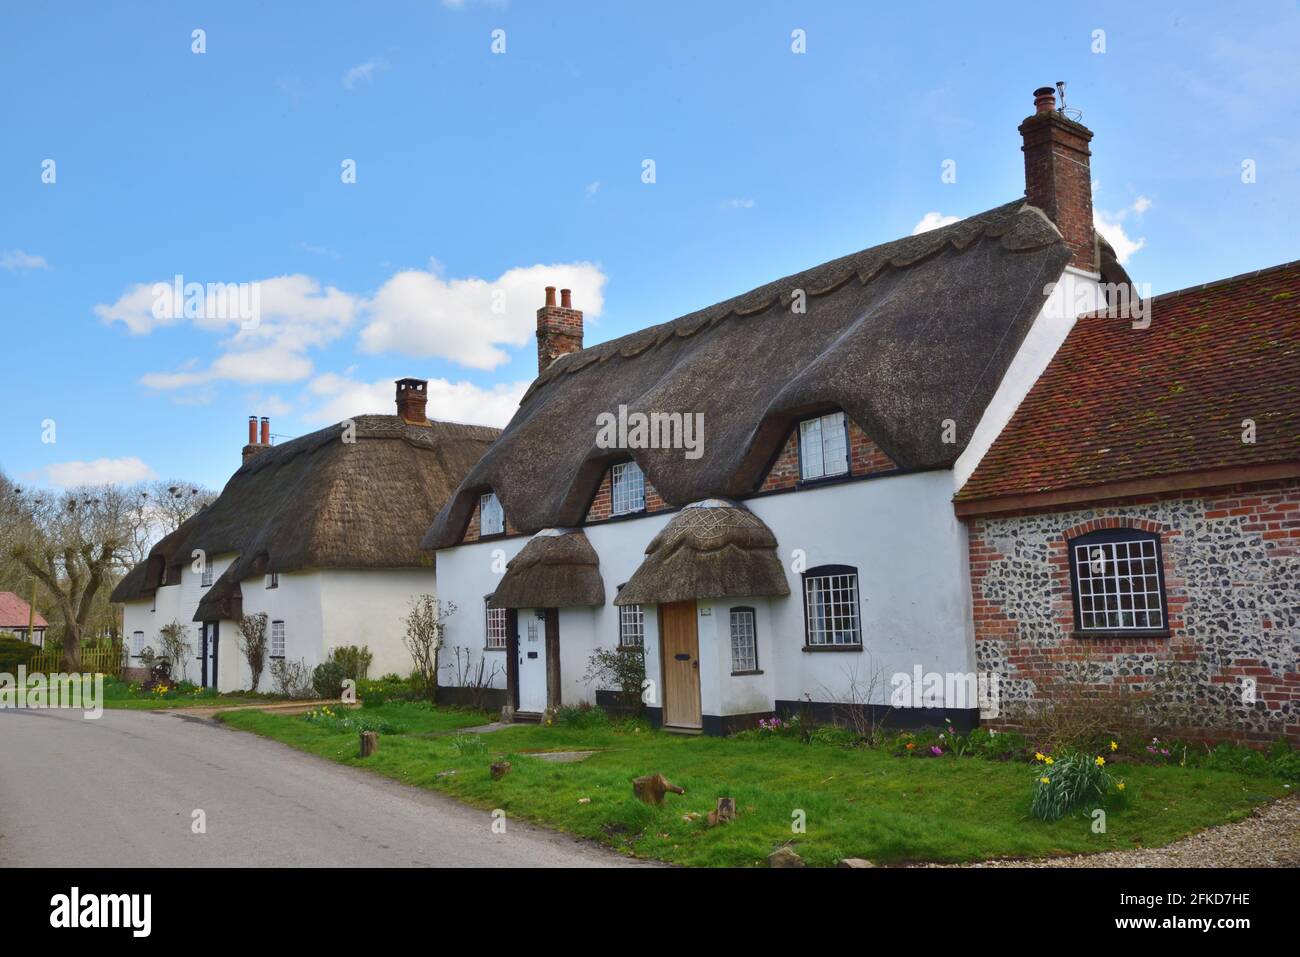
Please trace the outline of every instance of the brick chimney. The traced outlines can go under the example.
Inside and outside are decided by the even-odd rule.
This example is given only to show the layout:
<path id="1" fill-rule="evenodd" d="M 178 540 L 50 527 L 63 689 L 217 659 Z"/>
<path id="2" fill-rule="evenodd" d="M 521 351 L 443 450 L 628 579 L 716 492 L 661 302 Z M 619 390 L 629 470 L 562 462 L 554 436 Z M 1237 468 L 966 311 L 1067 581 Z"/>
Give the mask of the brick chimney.
<path id="1" fill-rule="evenodd" d="M 270 447 L 269 418 L 265 417 L 261 418 L 259 437 L 258 416 L 248 416 L 248 443 L 242 448 L 242 461 L 246 462 L 254 456 Z"/>
<path id="2" fill-rule="evenodd" d="M 1024 120 L 1018 128 L 1023 140 L 1027 202 L 1044 212 L 1058 228 L 1072 253 L 1069 265 L 1091 272 L 1098 271 L 1092 207 L 1089 143 L 1094 133 L 1056 108 L 1055 91 L 1050 86 L 1034 90 L 1035 113 Z"/>
<path id="3" fill-rule="evenodd" d="M 396 401 L 397 413 L 407 424 L 420 425 L 429 424 L 426 416 L 427 396 L 427 380 L 412 378 L 396 379 Z"/>
<path id="4" fill-rule="evenodd" d="M 545 290 L 546 296 L 545 305 L 537 310 L 538 365 L 540 373 L 560 356 L 581 350 L 583 346 L 583 311 L 572 308 L 570 289 L 561 289 L 561 304 L 556 306 L 555 287 L 547 286 Z"/>

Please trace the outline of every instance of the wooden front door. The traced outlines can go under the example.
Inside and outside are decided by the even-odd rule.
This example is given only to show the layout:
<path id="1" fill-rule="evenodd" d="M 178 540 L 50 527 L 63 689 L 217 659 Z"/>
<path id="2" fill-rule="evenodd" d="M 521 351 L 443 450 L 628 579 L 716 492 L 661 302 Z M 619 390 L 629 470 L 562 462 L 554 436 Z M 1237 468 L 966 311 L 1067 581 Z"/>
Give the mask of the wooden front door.
<path id="1" fill-rule="evenodd" d="M 699 655 L 696 602 L 692 600 L 659 605 L 659 627 L 663 678 L 664 724 L 673 727 L 702 728 L 702 714 L 700 690 Z"/>

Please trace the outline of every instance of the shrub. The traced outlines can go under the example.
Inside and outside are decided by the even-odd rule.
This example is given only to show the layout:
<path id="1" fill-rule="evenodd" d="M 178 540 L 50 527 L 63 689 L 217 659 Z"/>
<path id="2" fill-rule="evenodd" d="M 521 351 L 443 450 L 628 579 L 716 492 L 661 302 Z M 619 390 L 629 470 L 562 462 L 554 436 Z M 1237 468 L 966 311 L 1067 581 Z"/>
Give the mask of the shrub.
<path id="1" fill-rule="evenodd" d="M 642 697 L 646 677 L 643 650 L 636 648 L 617 649 L 599 648 L 590 655 L 584 681 L 597 687 L 619 689 L 623 704 L 637 713 L 641 711 L 644 703 Z"/>
<path id="2" fill-rule="evenodd" d="M 342 693 L 342 687 L 345 676 L 343 666 L 334 661 L 328 661 L 317 665 L 312 674 L 312 685 L 316 694 L 323 698 L 335 699 L 340 697 Z"/>
<path id="3" fill-rule="evenodd" d="M 609 717 L 603 709 L 597 708 L 588 703 L 583 703 L 576 705 L 561 706 L 556 713 L 556 723 L 561 726 L 579 730 L 588 730 L 608 728 L 611 723 Z"/>
<path id="4" fill-rule="evenodd" d="M 462 757 L 469 755 L 485 754 L 487 750 L 486 743 L 481 735 L 476 734 L 458 733 L 451 738 L 451 745 L 458 755 Z"/>
<path id="5" fill-rule="evenodd" d="M 39 649 L 34 645 L 21 640 L 11 634 L 0 636 L 0 672 L 15 674 L 19 666 L 28 666 L 33 658 L 39 653 Z"/>
<path id="6" fill-rule="evenodd" d="M 373 654 L 369 651 L 368 646 L 359 646 L 352 645 L 333 648 L 330 659 L 343 667 L 344 678 L 359 682 L 365 679 L 369 668 L 373 660 Z"/>
<path id="7" fill-rule="evenodd" d="M 250 669 L 251 677 L 251 691 L 256 692 L 260 681 L 267 654 L 267 629 L 268 617 L 266 613 L 260 612 L 253 615 L 244 615 L 238 623 L 239 649 Z"/>
<path id="8" fill-rule="evenodd" d="M 296 661 L 280 658 L 271 661 L 270 673 L 277 692 L 288 697 L 308 697 L 313 691 L 313 672 L 303 658 Z"/>
<path id="9" fill-rule="evenodd" d="M 358 698 L 364 708 L 376 707 L 391 701 L 406 701 L 418 699 L 421 697 L 418 689 L 410 682 L 395 675 L 387 675 L 375 681 L 365 680 L 359 681 L 357 687 Z"/>
<path id="10" fill-rule="evenodd" d="M 1113 797 L 1122 797 L 1125 786 L 1124 782 L 1117 779 L 1105 768 L 1105 758 L 1084 752 L 1067 751 L 1054 758 L 1040 753 L 1035 756 L 1038 762 L 1035 771 L 1037 777 L 1031 805 L 1031 815 L 1038 820 L 1054 821 L 1087 805 L 1103 804 Z"/>
<path id="11" fill-rule="evenodd" d="M 1005 731 L 997 732 L 982 727 L 973 730 L 968 737 L 972 753 L 984 758 L 994 760 L 1011 760 L 1025 756 L 1028 751 L 1028 742 L 1024 735 L 1014 731 Z"/>
<path id="12" fill-rule="evenodd" d="M 399 723 L 369 715 L 352 712 L 341 714 L 326 706 L 305 713 L 304 718 L 307 722 L 331 731 L 357 733 L 365 731 L 372 731 L 382 734 L 407 734 L 407 727 Z"/>

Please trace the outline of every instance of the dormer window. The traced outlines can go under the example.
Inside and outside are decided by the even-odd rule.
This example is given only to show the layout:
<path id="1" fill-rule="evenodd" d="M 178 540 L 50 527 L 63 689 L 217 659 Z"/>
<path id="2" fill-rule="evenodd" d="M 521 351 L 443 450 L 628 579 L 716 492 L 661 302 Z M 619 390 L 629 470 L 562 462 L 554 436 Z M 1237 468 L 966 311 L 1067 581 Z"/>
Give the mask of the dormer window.
<path id="1" fill-rule="evenodd" d="M 278 577 L 278 573 L 268 573 L 265 577 L 265 587 L 268 589 L 278 588 L 279 584 Z"/>
<path id="2" fill-rule="evenodd" d="M 504 531 L 504 515 L 500 501 L 494 492 L 488 492 L 481 495 L 480 500 L 480 536 L 486 536 L 500 534 Z"/>
<path id="3" fill-rule="evenodd" d="M 211 563 L 204 559 L 202 564 L 201 577 L 201 583 L 202 587 L 211 587 L 214 581 L 213 574 L 213 569 Z"/>
<path id="4" fill-rule="evenodd" d="M 611 469 L 611 514 L 618 515 L 644 511 L 646 507 L 645 494 L 645 479 L 643 471 L 635 461 L 615 464 Z"/>
<path id="5" fill-rule="evenodd" d="M 845 414 L 840 411 L 805 420 L 800 423 L 800 436 L 799 447 L 801 480 L 808 481 L 845 474 L 849 472 L 847 423 Z"/>

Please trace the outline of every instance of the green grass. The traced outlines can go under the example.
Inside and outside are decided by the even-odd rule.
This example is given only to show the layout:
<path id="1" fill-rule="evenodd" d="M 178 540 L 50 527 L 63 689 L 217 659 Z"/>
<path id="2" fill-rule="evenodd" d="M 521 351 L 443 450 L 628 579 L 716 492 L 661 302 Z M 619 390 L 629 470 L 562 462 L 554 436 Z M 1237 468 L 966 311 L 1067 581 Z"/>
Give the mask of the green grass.
<path id="1" fill-rule="evenodd" d="M 178 682 L 164 695 L 143 691 L 138 684 L 125 682 L 111 677 L 105 677 L 103 706 L 107 709 L 144 710 L 238 706 L 242 704 L 253 704 L 270 699 L 246 694 L 219 695 L 211 689 L 204 689 L 187 682 Z"/>
<path id="2" fill-rule="evenodd" d="M 1265 776 L 1205 768 L 1115 763 L 1112 770 L 1127 782 L 1128 808 L 1110 812 L 1106 834 L 1095 834 L 1086 813 L 1047 823 L 1028 817 L 1036 773 L 1032 764 L 967 758 L 897 758 L 880 749 L 852 749 L 785 739 L 743 740 L 677 736 L 663 732 L 519 725 L 486 735 L 487 752 L 460 754 L 451 737 L 382 736 L 378 753 L 362 762 L 355 734 L 329 731 L 296 717 L 241 711 L 220 716 L 230 726 L 269 737 L 308 752 L 416 786 L 446 792 L 474 805 L 590 838 L 637 856 L 696 866 L 760 866 L 774 848 L 789 842 L 811 866 L 831 866 L 840 857 L 864 857 L 879 863 L 976 860 L 1002 856 L 1039 856 L 1163 845 L 1201 828 L 1245 817 L 1254 805 L 1288 793 L 1281 781 Z M 687 790 L 684 795 L 668 794 L 664 807 L 651 808 L 632 798 L 630 778 L 656 771 Z M 710 829 L 704 818 L 719 796 L 734 797 L 740 814 L 735 822 Z M 602 749 L 583 763 L 544 763 L 526 751 Z M 440 731 L 460 726 L 465 712 L 430 711 L 426 720 Z M 386 704 L 367 713 L 415 726 L 401 706 Z M 505 757 L 513 764 L 511 773 L 493 782 L 488 765 Z M 791 833 L 794 811 L 806 814 L 806 834 Z"/>

